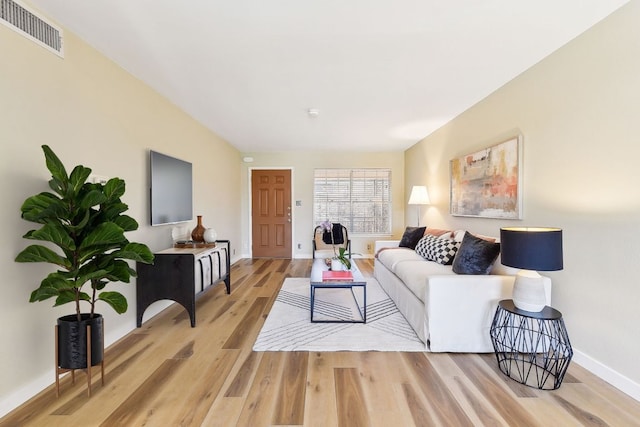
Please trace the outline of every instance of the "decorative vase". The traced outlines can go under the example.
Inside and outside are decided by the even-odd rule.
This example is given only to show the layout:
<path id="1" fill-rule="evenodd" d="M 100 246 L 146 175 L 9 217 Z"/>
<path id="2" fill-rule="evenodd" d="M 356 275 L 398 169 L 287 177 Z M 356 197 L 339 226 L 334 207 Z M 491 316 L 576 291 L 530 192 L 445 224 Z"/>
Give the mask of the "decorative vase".
<path id="1" fill-rule="evenodd" d="M 340 260 L 336 258 L 332 258 L 331 261 L 331 270 L 334 271 L 340 271 L 344 270 L 344 265 Z"/>
<path id="2" fill-rule="evenodd" d="M 103 317 L 99 314 L 95 314 L 92 319 L 88 313 L 81 313 L 81 321 L 77 321 L 77 314 L 68 315 L 58 318 L 57 322 L 58 326 L 58 359 L 59 367 L 67 369 L 83 369 L 87 368 L 87 325 L 89 325 L 91 330 L 91 367 L 101 363 L 103 359 Z"/>
<path id="3" fill-rule="evenodd" d="M 191 234 L 192 240 L 195 242 L 204 242 L 204 234 L 206 230 L 204 226 L 202 224 L 202 216 L 198 214 L 197 219 L 197 224 L 195 228 L 193 230 Z"/>
<path id="4" fill-rule="evenodd" d="M 217 238 L 217 233 L 214 228 L 209 228 L 205 230 L 203 237 L 205 242 L 208 243 L 215 243 Z"/>

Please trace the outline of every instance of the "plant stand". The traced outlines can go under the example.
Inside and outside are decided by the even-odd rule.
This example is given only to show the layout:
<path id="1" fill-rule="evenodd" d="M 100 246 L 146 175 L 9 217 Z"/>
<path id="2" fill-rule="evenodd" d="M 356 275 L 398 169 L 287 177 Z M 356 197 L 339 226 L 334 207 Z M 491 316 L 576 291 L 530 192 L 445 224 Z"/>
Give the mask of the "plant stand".
<path id="1" fill-rule="evenodd" d="M 71 372 L 72 384 L 75 384 L 75 369 L 60 368 L 59 363 L 58 338 L 58 325 L 55 325 L 55 360 L 56 382 L 56 396 L 59 397 L 60 393 L 60 383 L 59 379 L 60 375 L 67 372 Z M 92 384 L 91 379 L 91 370 L 92 366 L 91 361 L 91 325 L 86 325 L 87 341 L 87 366 L 86 371 L 87 375 L 88 397 L 91 397 L 91 388 Z M 101 385 L 104 386 L 104 357 L 103 355 L 103 359 L 100 363 L 101 373 Z M 102 336 L 104 336 L 104 323 L 102 323 Z M 103 347 L 102 351 L 104 355 L 104 339 L 103 342 Z"/>

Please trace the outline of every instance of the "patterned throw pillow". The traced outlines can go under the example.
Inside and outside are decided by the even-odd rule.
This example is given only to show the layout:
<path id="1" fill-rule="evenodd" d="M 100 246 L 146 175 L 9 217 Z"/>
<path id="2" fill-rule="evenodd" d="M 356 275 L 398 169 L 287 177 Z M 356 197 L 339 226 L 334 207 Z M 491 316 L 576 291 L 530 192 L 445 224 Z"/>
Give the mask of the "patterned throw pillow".
<path id="1" fill-rule="evenodd" d="M 443 265 L 451 265 L 459 247 L 460 243 L 448 238 L 437 237 L 430 235 L 426 235 L 417 243 L 415 250 L 417 254 L 428 260 L 436 262 Z"/>

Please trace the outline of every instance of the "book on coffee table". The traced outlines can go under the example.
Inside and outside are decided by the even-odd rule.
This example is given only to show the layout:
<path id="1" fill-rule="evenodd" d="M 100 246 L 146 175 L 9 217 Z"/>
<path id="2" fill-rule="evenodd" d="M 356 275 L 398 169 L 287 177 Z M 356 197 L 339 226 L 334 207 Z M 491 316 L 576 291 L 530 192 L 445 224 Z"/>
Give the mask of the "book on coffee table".
<path id="1" fill-rule="evenodd" d="M 330 271 L 322 271 L 322 278 L 323 282 L 348 282 L 353 281 L 353 275 L 351 271 L 334 271 L 328 270 Z"/>

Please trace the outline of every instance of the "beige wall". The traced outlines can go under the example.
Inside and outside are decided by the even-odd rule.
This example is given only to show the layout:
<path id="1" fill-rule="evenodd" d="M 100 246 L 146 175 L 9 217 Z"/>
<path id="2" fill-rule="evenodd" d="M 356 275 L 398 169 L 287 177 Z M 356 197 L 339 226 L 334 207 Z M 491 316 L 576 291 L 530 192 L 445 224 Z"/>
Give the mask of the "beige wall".
<path id="1" fill-rule="evenodd" d="M 250 195 L 250 169 L 292 168 L 292 197 L 294 258 L 310 258 L 312 254 L 311 243 L 314 228 L 313 219 L 313 174 L 315 168 L 347 168 L 372 167 L 390 168 L 392 172 L 392 230 L 395 236 L 401 235 L 404 227 L 404 156 L 402 152 L 375 152 L 371 153 L 359 152 L 311 152 L 261 153 L 245 153 L 245 155 L 254 158 L 253 162 L 244 164 L 242 174 L 242 231 L 242 252 L 244 256 L 250 256 L 250 209 L 249 205 Z M 389 238 L 389 236 L 365 237 L 350 234 L 353 252 L 368 256 L 373 256 L 373 242 L 382 238 Z M 299 207 L 294 206 L 297 200 L 303 204 Z M 301 243 L 301 249 L 297 249 L 297 243 Z"/>
<path id="2" fill-rule="evenodd" d="M 639 399 L 640 367 L 636 359 L 640 351 L 637 328 L 639 322 L 640 282 L 638 275 L 640 255 L 640 169 L 638 162 L 640 158 L 640 2 L 633 2 L 553 54 L 406 152 L 405 153 L 406 183 L 426 183 L 433 203 L 424 216 L 428 225 L 462 228 L 485 234 L 498 235 L 500 226 L 515 225 L 559 226 L 564 230 L 564 270 L 547 274 L 553 279 L 552 305 L 562 311 L 573 345 L 578 352 L 575 360 L 604 375 L 611 382 L 622 381 Z M 522 221 L 513 221 L 452 217 L 448 212 L 449 192 L 448 163 L 450 159 L 496 143 L 518 133 L 524 136 L 524 217 Z"/>
<path id="3" fill-rule="evenodd" d="M 41 264 L 17 264 L 12 259 L 29 243 L 21 237 L 32 225 L 20 219 L 20 207 L 25 197 L 47 189 L 48 174 L 40 146 L 49 144 L 69 168 L 80 163 L 93 168 L 95 174 L 122 177 L 128 185 L 124 200 L 130 207 L 129 214 L 140 222 L 140 229 L 128 235 L 130 239 L 146 243 L 155 251 L 171 246 L 171 226 L 150 227 L 148 211 L 148 150 L 152 149 L 192 162 L 194 173 L 194 214 L 203 214 L 205 226 L 216 228 L 220 238 L 231 238 L 232 244 L 240 241 L 240 157 L 238 151 L 68 32 L 65 33 L 65 58 L 61 59 L 16 33 L 0 25 L 0 51 L 3 57 L 0 73 L 0 189 L 1 196 L 0 223 L 4 226 L 3 243 L 0 247 L 0 269 L 3 278 L 0 302 L 0 379 L 0 416 L 53 381 L 53 338 L 55 318 L 70 312 L 72 307 L 51 308 L 53 301 L 28 304 L 30 293 L 52 268 Z M 107 345 L 135 328 L 135 283 L 118 286 L 129 299 L 129 310 L 121 317 L 105 306 L 98 308 L 105 316 Z M 161 302 L 155 304 L 146 312 L 145 319 L 167 305 Z"/>

